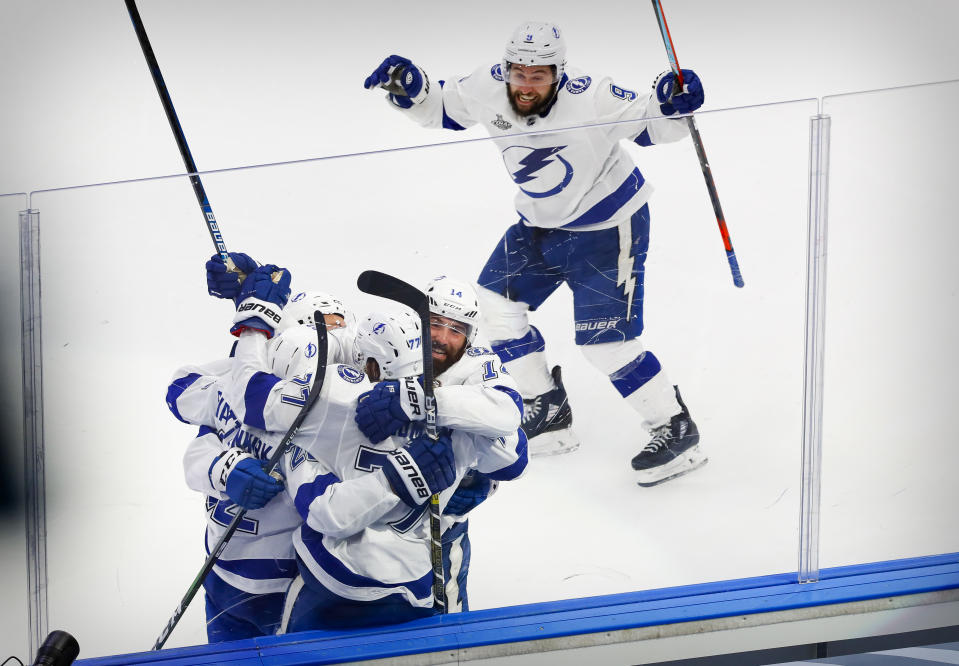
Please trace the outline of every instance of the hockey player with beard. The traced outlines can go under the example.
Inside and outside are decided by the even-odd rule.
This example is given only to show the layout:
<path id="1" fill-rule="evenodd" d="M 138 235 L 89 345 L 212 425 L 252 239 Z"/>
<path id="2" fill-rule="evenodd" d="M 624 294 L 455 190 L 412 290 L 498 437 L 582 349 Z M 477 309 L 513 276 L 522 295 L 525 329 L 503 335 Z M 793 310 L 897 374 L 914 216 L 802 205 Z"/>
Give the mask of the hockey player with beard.
<path id="1" fill-rule="evenodd" d="M 365 391 L 363 374 L 344 364 L 328 371 L 321 400 L 310 415 L 325 409 L 321 419 L 308 418 L 297 434 L 301 445 L 283 460 L 287 486 L 294 507 L 307 522 L 294 532 L 300 575 L 291 586 L 284 630 L 397 622 L 431 612 L 430 569 L 423 522 L 424 510 L 404 489 L 391 458 L 407 440 L 384 442 L 380 451 L 373 447 L 352 448 L 350 429 L 355 405 L 346 400 L 334 399 L 333 392 Z M 274 339 L 262 360 L 262 335 L 251 330 L 272 334 L 271 320 L 258 323 L 252 317 L 233 328 L 242 335 L 229 379 L 217 377 L 219 393 L 210 389 L 210 378 L 186 368 L 171 388 L 170 408 L 183 420 L 216 418 L 217 431 L 234 444 L 225 456 L 204 467 L 210 487 L 220 482 L 232 497 L 245 506 L 244 487 L 258 504 L 275 491 L 274 481 L 255 468 L 266 458 L 296 413 L 312 379 L 302 366 L 303 354 L 289 359 L 290 350 L 309 349 L 309 334 L 301 343 L 282 344 L 295 328 Z M 526 462 L 516 465 L 521 434 L 513 436 L 512 449 L 504 441 L 476 452 L 471 442 L 454 432 L 435 444 L 416 436 L 404 451 L 421 468 L 431 490 L 440 490 L 464 477 L 466 464 L 454 473 L 451 450 L 480 469 L 493 472 L 508 468 L 519 474 Z M 381 368 L 388 379 L 403 353 L 421 359 L 415 338 L 396 340 L 393 348 L 366 356 L 365 364 L 374 379 Z M 265 552 L 271 546 L 263 537 L 277 525 L 253 523 L 244 562 L 228 560 L 229 566 L 260 568 L 249 551 Z M 364 321 L 366 340 L 389 341 L 394 320 Z M 263 598 L 249 593 L 245 599 L 234 598 L 241 609 L 262 609 Z M 268 292 L 276 290 L 269 281 L 270 268 L 257 269 Z M 286 380 L 264 373 L 265 368 L 283 368 L 290 375 Z M 511 433 L 520 420 L 513 406 L 513 419 L 499 430 Z M 248 463 L 251 452 L 256 459 L 244 476 L 234 459 Z M 358 336 L 356 348 L 362 353 L 371 349 Z M 285 508 L 281 497 L 263 509 Z M 277 566 L 286 559 L 277 551 L 271 562 Z M 283 551 L 282 540 L 272 539 L 272 546 Z M 206 397 L 207 413 L 196 407 Z M 272 296 L 259 302 L 279 304 Z M 400 574 L 421 571 L 419 578 Z M 340 437 L 335 447 L 325 440 Z M 223 557 L 232 556 L 233 541 Z M 265 616 L 253 620 L 263 627 Z M 348 417 L 351 423 L 332 424 Z M 217 573 L 227 566 L 220 562 Z"/>
<path id="2" fill-rule="evenodd" d="M 651 438 L 631 461 L 640 485 L 654 485 L 691 471 L 705 462 L 696 425 L 657 357 L 641 343 L 644 265 L 649 241 L 649 198 L 652 190 L 620 142 L 627 139 L 643 147 L 682 139 L 689 133 L 682 118 L 670 117 L 699 109 L 704 99 L 702 84 L 693 70 L 684 70 L 685 88 L 674 92 L 675 75 L 667 71 L 657 77 L 651 93 L 640 93 L 617 84 L 607 77 L 566 67 L 566 42 L 556 24 L 530 22 L 521 24 L 508 40 L 502 61 L 482 66 L 464 77 L 432 84 L 422 67 L 401 56 L 389 55 L 364 82 L 366 88 L 386 88 L 390 105 L 424 127 L 461 130 L 479 123 L 490 133 L 518 190 L 514 201 L 520 220 L 508 228 L 477 278 L 487 337 L 520 386 L 526 408 L 523 423 L 533 455 L 564 453 L 579 447 L 559 366 L 548 369 L 543 335 L 529 323 L 528 311 L 537 309 L 564 281 L 573 292 L 575 340 L 588 360 L 609 378 L 615 388 L 638 413 Z"/>
<path id="3" fill-rule="evenodd" d="M 474 289 L 466 282 L 441 275 L 428 283 L 425 292 L 429 298 L 432 357 L 439 424 L 469 431 L 475 436 L 488 438 L 498 446 L 506 428 L 498 423 L 511 414 L 518 426 L 522 412 L 522 399 L 513 380 L 496 354 L 478 337 L 481 312 Z M 450 611 L 468 611 L 467 580 L 471 554 L 467 514 L 492 494 L 500 481 L 514 479 L 524 470 L 528 459 L 525 433 L 520 429 L 517 450 L 521 454 L 512 466 L 488 474 L 477 470 L 470 470 L 445 505 L 442 524 L 444 567 L 448 573 L 447 596 Z M 407 387 L 393 380 L 379 383 L 358 401 L 356 423 L 374 445 L 393 434 L 422 431 L 425 415 L 405 408 Z M 417 383 L 411 387 L 420 396 L 423 391 Z"/>

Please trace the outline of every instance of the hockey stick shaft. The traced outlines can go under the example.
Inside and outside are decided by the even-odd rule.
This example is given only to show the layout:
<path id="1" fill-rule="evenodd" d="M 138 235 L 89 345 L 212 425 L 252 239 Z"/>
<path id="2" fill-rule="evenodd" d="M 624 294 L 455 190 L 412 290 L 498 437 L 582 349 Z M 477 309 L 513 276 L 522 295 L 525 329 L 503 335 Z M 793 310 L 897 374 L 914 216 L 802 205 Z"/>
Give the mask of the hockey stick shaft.
<path id="1" fill-rule="evenodd" d="M 323 325 L 323 313 L 317 310 L 314 314 L 314 322 L 321 322 L 316 326 L 317 334 L 317 365 L 313 382 L 304 404 L 294 421 L 263 467 L 264 472 L 270 474 L 275 470 L 288 447 L 321 392 L 325 377 L 328 352 L 328 339 L 326 326 Z M 203 566 L 191 584 L 155 643 L 152 650 L 158 650 L 162 648 L 226 546 L 238 528 L 246 513 L 246 509 L 238 507 L 238 511 L 223 534 L 212 548 Z"/>
<path id="2" fill-rule="evenodd" d="M 140 45 L 178 147 L 211 238 L 215 247 L 229 270 L 238 272 L 227 250 L 198 172 L 172 101 L 161 72 L 158 63 L 134 0 L 124 0 Z"/>
<path id="3" fill-rule="evenodd" d="M 718 193 L 705 151 L 700 133 L 693 115 L 688 115 L 686 119 L 690 133 L 700 164 L 712 206 L 715 214 L 735 286 L 743 287 L 744 283 L 719 200 Z M 661 0 L 651 0 L 663 40 L 670 66 L 676 77 L 676 91 L 681 91 L 684 84 L 684 79 L 662 8 Z"/>
<path id="4" fill-rule="evenodd" d="M 360 274 L 357 281 L 358 288 L 364 292 L 399 302 L 416 312 L 421 322 L 421 331 L 423 358 L 423 380 L 426 434 L 434 441 L 438 439 L 437 414 L 435 399 L 429 303 L 428 297 L 420 290 L 393 276 L 378 271 L 368 270 Z M 439 494 L 432 494 L 429 504 L 430 556 L 433 573 L 433 585 L 434 607 L 437 611 L 444 614 L 448 612 L 444 570 L 442 558 L 442 538 Z"/>

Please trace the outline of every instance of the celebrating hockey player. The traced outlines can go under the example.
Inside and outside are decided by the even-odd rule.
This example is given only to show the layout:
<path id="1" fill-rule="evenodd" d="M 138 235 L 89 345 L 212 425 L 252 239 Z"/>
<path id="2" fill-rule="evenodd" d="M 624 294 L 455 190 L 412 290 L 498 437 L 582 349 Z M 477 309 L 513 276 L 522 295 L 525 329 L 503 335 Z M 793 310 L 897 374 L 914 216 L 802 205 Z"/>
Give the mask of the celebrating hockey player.
<path id="1" fill-rule="evenodd" d="M 515 383 L 502 366 L 499 357 L 487 347 L 482 346 L 478 337 L 480 310 L 475 291 L 468 283 L 441 275 L 427 283 L 425 291 L 429 298 L 432 357 L 435 375 L 438 424 L 470 434 L 479 441 L 478 448 L 490 445 L 483 440 L 503 447 L 498 438 L 505 437 L 519 426 L 522 413 L 522 400 Z M 499 481 L 513 479 L 520 475 L 527 463 L 526 434 L 519 430 L 516 461 L 507 467 L 488 474 L 474 469 L 469 472 L 449 499 L 444 510 L 443 535 L 444 568 L 448 571 L 447 595 L 450 611 L 468 610 L 467 579 L 471 553 L 467 514 L 496 490 Z M 372 443 L 376 443 L 389 436 L 408 429 L 421 430 L 425 414 L 407 408 L 407 398 L 396 381 L 387 381 L 378 384 L 361 398 L 357 406 L 356 422 Z"/>
<path id="2" fill-rule="evenodd" d="M 652 436 L 632 461 L 641 485 L 653 485 L 690 471 L 705 462 L 696 425 L 657 357 L 641 343 L 644 265 L 649 239 L 649 186 L 620 142 L 624 138 L 644 147 L 679 140 L 689 133 L 682 119 L 670 117 L 699 109 L 704 99 L 703 86 L 693 70 L 683 70 L 685 88 L 674 91 L 675 75 L 666 71 L 655 79 L 652 92 L 644 94 L 616 84 L 608 77 L 566 67 L 566 43 L 558 25 L 530 22 L 521 24 L 508 39 L 502 61 L 481 67 L 465 77 L 431 83 L 424 69 L 403 56 L 389 55 L 365 81 L 365 88 L 387 88 L 389 105 L 425 127 L 461 130 L 479 123 L 492 135 L 518 191 L 514 202 L 520 220 L 508 228 L 478 277 L 479 293 L 489 339 L 520 387 L 526 405 L 523 423 L 533 455 L 573 451 L 580 443 L 571 430 L 572 416 L 559 366 L 548 369 L 543 335 L 528 322 L 528 310 L 535 310 L 565 281 L 574 297 L 575 340 L 588 360 L 609 378 L 617 390 L 638 413 Z"/>
<path id="3" fill-rule="evenodd" d="M 279 481 L 261 470 L 274 442 L 264 433 L 244 426 L 224 398 L 220 384 L 229 379 L 234 363 L 231 358 L 208 364 L 178 369 L 167 393 L 167 403 L 178 420 L 204 424 L 184 453 L 184 468 L 187 486 L 206 495 L 207 531 L 206 552 L 217 542 L 233 519 L 238 506 L 247 510 L 244 520 L 204 581 L 208 639 L 210 643 L 272 634 L 279 627 L 286 590 L 297 574 L 292 535 L 302 522 L 301 515 Z M 283 332 L 271 339 L 265 360 L 271 374 L 304 377 L 316 367 L 316 330 L 312 327 L 314 309 L 324 312 L 328 331 L 329 363 L 352 363 L 355 317 L 340 299 L 322 292 L 299 292 L 292 297 L 277 328 Z M 241 295 L 241 287 L 235 273 L 228 273 L 218 254 L 207 263 L 208 290 L 215 296 L 232 299 L 239 305 L 250 294 Z M 244 253 L 230 253 L 235 263 L 252 273 L 258 265 Z"/>
<path id="4" fill-rule="evenodd" d="M 508 401 L 511 414 L 496 433 L 510 435 L 477 449 L 475 441 L 455 431 L 434 444 L 424 437 L 392 438 L 377 447 L 355 445 L 366 440 L 353 425 L 356 394 L 370 388 L 363 374 L 344 364 L 327 369 L 321 400 L 298 431 L 298 446 L 282 460 L 288 492 L 271 501 L 277 483 L 258 469 L 299 409 L 311 380 L 310 336 L 288 337 L 310 327 L 297 326 L 270 340 L 264 356 L 262 345 L 278 323 L 270 316 L 278 311 L 284 292 L 268 278 L 275 267 L 256 268 L 242 287 L 234 332 L 241 335 L 228 376 L 211 377 L 188 367 L 180 372 L 167 397 L 172 411 L 182 420 L 214 426 L 203 436 L 203 463 L 190 466 L 200 475 L 194 488 L 224 495 L 224 509 L 233 501 L 249 509 L 253 533 L 268 535 L 290 534 L 290 503 L 307 522 L 294 531 L 300 575 L 290 588 L 283 630 L 330 628 L 401 621 L 432 612 L 431 579 L 422 502 L 416 502 L 392 462 L 398 447 L 421 471 L 429 489 L 439 491 L 462 480 L 470 466 L 510 479 L 525 467 L 525 437 L 518 431 L 519 413 L 512 398 Z M 223 555 L 207 588 L 208 609 L 222 631 L 211 633 L 211 640 L 257 635 L 276 619 L 275 593 L 264 595 L 263 587 L 282 584 L 280 573 L 289 576 L 292 552 L 288 540 L 238 536 Z M 408 315 L 402 327 L 394 318 L 374 317 L 360 326 L 354 359 L 363 363 L 373 379 L 402 377 L 403 369 L 418 372 L 408 361 L 420 359 L 418 321 Z M 465 513 L 482 493 L 482 484 L 460 483 L 466 488 L 444 495 L 458 513 Z M 265 571 L 268 567 L 277 576 L 249 585 L 231 574 L 237 570 Z M 270 509 L 286 520 L 257 523 Z M 252 302 L 275 305 L 258 311 L 247 306 Z M 454 469 L 452 450 L 465 462 Z M 456 559 L 446 547 L 448 571 Z M 285 380 L 267 373 L 267 369 L 285 373 Z M 235 616 L 254 627 L 236 627 Z M 343 580 L 343 571 L 360 573 Z M 217 600 L 232 602 L 236 611 Z M 265 291 L 248 287 L 258 283 Z M 448 540 L 458 536 L 449 529 Z"/>

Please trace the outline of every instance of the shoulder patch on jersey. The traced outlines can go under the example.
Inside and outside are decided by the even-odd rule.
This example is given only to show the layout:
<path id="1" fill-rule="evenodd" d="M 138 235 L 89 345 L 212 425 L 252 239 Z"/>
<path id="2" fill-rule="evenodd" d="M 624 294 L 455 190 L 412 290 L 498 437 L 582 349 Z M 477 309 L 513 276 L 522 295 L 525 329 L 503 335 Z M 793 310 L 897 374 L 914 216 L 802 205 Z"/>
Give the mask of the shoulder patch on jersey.
<path id="1" fill-rule="evenodd" d="M 491 67 L 490 72 L 491 77 L 495 80 L 500 81 L 505 81 L 502 73 L 502 67 L 499 62 Z"/>
<path id="2" fill-rule="evenodd" d="M 628 102 L 636 99 L 637 95 L 635 92 L 618 86 L 610 82 L 610 91 L 613 96 Z"/>
<path id="3" fill-rule="evenodd" d="M 474 357 L 478 356 L 491 355 L 495 354 L 489 348 L 483 347 L 474 347 L 470 346 L 466 351 L 467 356 Z"/>
<path id="4" fill-rule="evenodd" d="M 358 384 L 364 381 L 365 377 L 364 373 L 351 366 L 341 364 L 337 366 L 337 371 L 340 377 L 346 381 L 351 383 Z"/>
<path id="5" fill-rule="evenodd" d="M 566 85 L 566 90 L 572 94 L 579 94 L 587 90 L 591 83 L 591 76 L 584 76 L 568 81 Z"/>

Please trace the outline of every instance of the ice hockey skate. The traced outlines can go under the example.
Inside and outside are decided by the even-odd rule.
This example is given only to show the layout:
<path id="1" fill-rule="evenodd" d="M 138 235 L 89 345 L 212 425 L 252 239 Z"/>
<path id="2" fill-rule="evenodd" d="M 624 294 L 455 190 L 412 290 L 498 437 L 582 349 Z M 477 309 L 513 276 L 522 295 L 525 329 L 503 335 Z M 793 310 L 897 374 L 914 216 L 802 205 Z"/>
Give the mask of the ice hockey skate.
<path id="1" fill-rule="evenodd" d="M 682 409 L 680 413 L 672 416 L 669 422 L 652 430 L 650 440 L 643 450 L 632 459 L 632 466 L 639 474 L 638 485 L 645 487 L 653 486 L 686 474 L 704 465 L 708 460 L 699 445 L 699 435 L 698 430 L 681 398 L 678 386 L 674 386 L 677 400 Z"/>
<path id="2" fill-rule="evenodd" d="M 551 372 L 556 388 L 528 400 L 524 400 L 524 412 L 521 426 L 529 440 L 529 457 L 540 457 L 568 453 L 577 449 L 581 443 L 571 429 L 572 414 L 567 395 L 562 382 L 560 366 L 555 366 Z"/>

